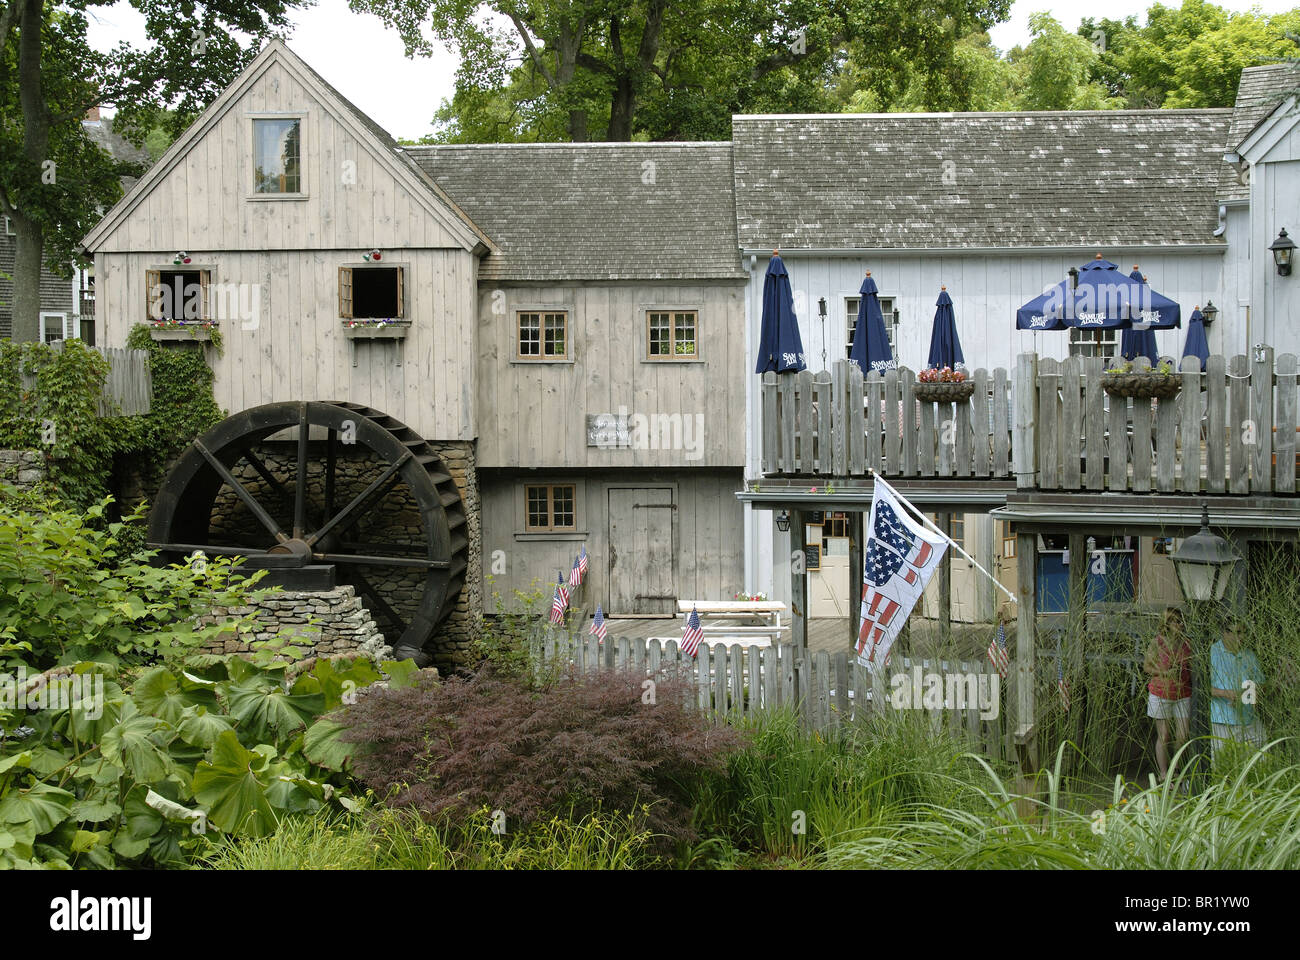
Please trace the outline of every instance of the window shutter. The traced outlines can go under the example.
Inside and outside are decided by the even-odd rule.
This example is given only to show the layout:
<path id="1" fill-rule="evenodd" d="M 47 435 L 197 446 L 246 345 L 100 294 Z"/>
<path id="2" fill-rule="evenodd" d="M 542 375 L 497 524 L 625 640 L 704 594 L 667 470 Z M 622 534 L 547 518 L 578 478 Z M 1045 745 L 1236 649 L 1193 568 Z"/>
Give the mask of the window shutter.
<path id="1" fill-rule="evenodd" d="M 161 305 L 158 299 L 161 283 L 161 272 L 157 270 L 146 270 L 146 295 L 147 317 L 155 320 L 161 318 Z"/>
<path id="2" fill-rule="evenodd" d="M 396 318 L 404 318 L 404 268 L 399 265 L 396 269 L 396 299 L 397 305 Z"/>
<path id="3" fill-rule="evenodd" d="M 339 267 L 339 317 L 350 320 L 353 316 L 352 275 L 352 268 Z"/>
<path id="4" fill-rule="evenodd" d="M 210 270 L 201 270 L 200 275 L 201 297 L 201 319 L 206 320 L 212 319 L 209 302 L 209 292 Z"/>

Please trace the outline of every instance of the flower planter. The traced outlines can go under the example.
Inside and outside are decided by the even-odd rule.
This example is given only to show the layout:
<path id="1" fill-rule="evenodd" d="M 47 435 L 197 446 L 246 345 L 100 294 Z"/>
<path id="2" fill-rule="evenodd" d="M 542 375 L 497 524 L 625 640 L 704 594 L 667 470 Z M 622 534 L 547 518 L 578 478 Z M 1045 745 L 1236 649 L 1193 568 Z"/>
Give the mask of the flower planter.
<path id="1" fill-rule="evenodd" d="M 151 338 L 156 341 L 211 341 L 213 326 L 195 323 L 162 326 L 150 325 L 149 329 Z"/>
<path id="2" fill-rule="evenodd" d="M 345 324 L 343 330 L 345 338 L 352 340 L 367 339 L 404 339 L 410 326 L 410 322 L 397 322 L 399 323 L 373 324 L 360 324 L 350 327 Z"/>
<path id="3" fill-rule="evenodd" d="M 969 401 L 974 391 L 974 384 L 972 380 L 957 382 L 916 382 L 913 389 L 913 394 L 915 398 L 923 402 L 939 402 L 943 403 L 952 402 L 961 403 Z"/>
<path id="4" fill-rule="evenodd" d="M 1181 377 L 1154 373 L 1105 373 L 1101 380 L 1103 390 L 1112 397 L 1157 398 L 1167 399 L 1176 395 L 1181 390 Z"/>

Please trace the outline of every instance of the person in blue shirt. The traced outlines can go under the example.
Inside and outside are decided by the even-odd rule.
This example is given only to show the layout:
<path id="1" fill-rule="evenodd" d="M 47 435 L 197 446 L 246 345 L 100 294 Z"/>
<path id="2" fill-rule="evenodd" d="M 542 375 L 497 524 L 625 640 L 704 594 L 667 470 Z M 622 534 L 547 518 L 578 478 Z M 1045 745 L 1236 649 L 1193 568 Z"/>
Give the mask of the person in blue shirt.
<path id="1" fill-rule="evenodd" d="M 1241 647 L 1241 621 L 1232 620 L 1225 628 L 1222 639 L 1211 646 L 1210 684 L 1211 688 L 1212 757 L 1216 759 L 1224 742 L 1250 743 L 1258 748 L 1263 745 L 1263 729 L 1255 709 L 1259 689 L 1263 682 L 1263 675 L 1256 653 Z"/>

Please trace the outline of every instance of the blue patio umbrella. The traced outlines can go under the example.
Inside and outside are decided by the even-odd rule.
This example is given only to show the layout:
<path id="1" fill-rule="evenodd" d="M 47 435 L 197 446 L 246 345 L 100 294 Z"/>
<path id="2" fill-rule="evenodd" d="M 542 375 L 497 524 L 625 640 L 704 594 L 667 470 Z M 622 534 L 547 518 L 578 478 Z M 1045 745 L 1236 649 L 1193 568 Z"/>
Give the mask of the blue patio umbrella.
<path id="1" fill-rule="evenodd" d="M 873 370 L 883 371 L 897 366 L 890 347 L 878 296 L 878 287 L 868 271 L 860 289 L 860 299 L 850 360 L 858 364 L 865 374 Z"/>
<path id="2" fill-rule="evenodd" d="M 1199 359 L 1203 371 L 1209 356 L 1209 348 L 1203 322 L 1203 317 L 1197 306 L 1190 317 L 1183 353 L 1183 357 L 1193 356 Z"/>
<path id="3" fill-rule="evenodd" d="M 756 371 L 760 374 L 771 371 L 776 373 L 797 372 L 805 369 L 804 351 L 793 304 L 792 290 L 785 266 L 777 251 L 774 251 L 767 270 L 764 283 L 760 338 Z"/>
<path id="4" fill-rule="evenodd" d="M 1123 328 L 1132 326 L 1135 316 L 1151 328 L 1177 327 L 1181 323 L 1177 303 L 1162 297 L 1158 303 L 1149 288 L 1118 270 L 1117 265 L 1105 260 L 1098 254 L 1095 260 L 1078 269 L 1077 286 L 1068 278 L 1055 285 L 1017 310 L 1017 329 L 1058 330 L 1070 327 L 1089 329 Z"/>
<path id="5" fill-rule="evenodd" d="M 965 363 L 956 327 L 952 301 L 944 285 L 936 302 L 937 308 L 932 327 L 932 334 L 927 366 L 931 368 L 954 367 L 959 363 Z"/>
<path id="6" fill-rule="evenodd" d="M 1158 362 L 1158 349 L 1153 329 L 1144 326 L 1140 327 L 1134 326 L 1124 330 L 1121 337 L 1120 351 L 1123 358 L 1131 361 L 1140 356 L 1146 356 L 1154 367 Z M 1146 283 L 1136 264 L 1129 278 L 1141 283 Z"/>

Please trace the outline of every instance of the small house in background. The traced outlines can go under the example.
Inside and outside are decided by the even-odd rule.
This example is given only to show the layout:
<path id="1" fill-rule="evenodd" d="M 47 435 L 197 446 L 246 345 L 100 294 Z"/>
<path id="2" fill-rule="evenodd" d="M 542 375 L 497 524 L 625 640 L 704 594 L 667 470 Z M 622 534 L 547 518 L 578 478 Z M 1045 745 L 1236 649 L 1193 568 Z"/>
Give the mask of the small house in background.
<path id="1" fill-rule="evenodd" d="M 81 339 L 95 345 L 95 295 L 93 266 L 69 265 L 70 277 L 58 276 L 43 264 L 41 272 L 41 307 L 38 334 L 45 343 L 60 339 Z M 82 121 L 82 133 L 116 160 L 139 165 L 141 171 L 149 165 L 149 154 L 145 149 L 135 147 L 114 130 L 112 117 L 101 117 L 99 107 L 93 107 Z M 16 253 L 16 239 L 10 218 L 0 215 L 0 338 L 12 337 L 12 276 Z M 129 175 L 121 180 L 123 191 L 129 191 L 138 178 Z"/>

